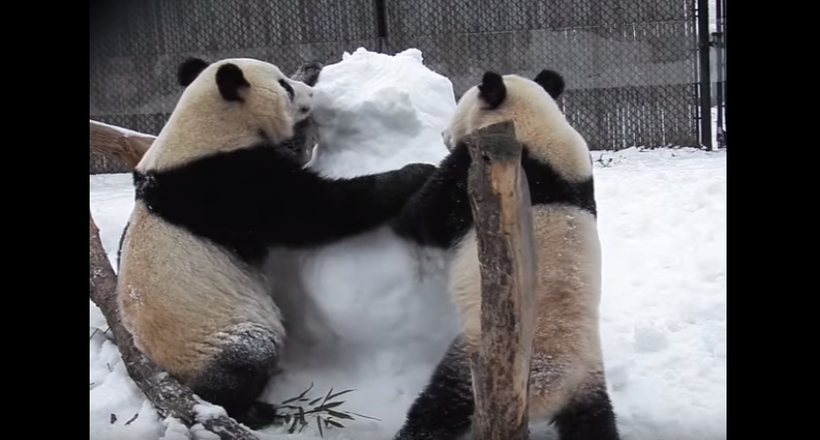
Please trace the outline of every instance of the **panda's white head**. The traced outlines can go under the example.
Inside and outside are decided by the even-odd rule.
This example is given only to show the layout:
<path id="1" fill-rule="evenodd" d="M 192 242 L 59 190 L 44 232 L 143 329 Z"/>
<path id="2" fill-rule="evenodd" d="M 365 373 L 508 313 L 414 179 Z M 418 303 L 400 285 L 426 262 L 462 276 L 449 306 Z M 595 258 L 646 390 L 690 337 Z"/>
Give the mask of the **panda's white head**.
<path id="1" fill-rule="evenodd" d="M 565 90 L 565 81 L 561 75 L 551 70 L 543 70 L 532 80 L 513 74 L 502 76 L 494 72 L 485 72 L 480 84 L 469 89 L 460 99 L 448 129 L 443 134 L 445 142 L 451 149 L 467 136 L 479 129 L 506 120 L 512 120 L 515 124 L 516 135 L 519 141 L 524 144 L 535 158 L 549 163 L 568 179 L 586 179 L 592 172 L 588 147 L 583 138 L 568 122 L 555 101 Z"/>
<path id="2" fill-rule="evenodd" d="M 152 146 L 139 165 L 137 170 L 160 169 L 180 165 L 200 157 L 254 145 L 264 140 L 276 146 L 291 138 L 295 124 L 309 117 L 312 109 L 313 91 L 311 87 L 301 82 L 290 79 L 275 65 L 258 60 L 245 58 L 227 59 L 211 63 L 192 57 L 180 65 L 177 74 L 178 81 L 185 89 L 169 119 Z"/>

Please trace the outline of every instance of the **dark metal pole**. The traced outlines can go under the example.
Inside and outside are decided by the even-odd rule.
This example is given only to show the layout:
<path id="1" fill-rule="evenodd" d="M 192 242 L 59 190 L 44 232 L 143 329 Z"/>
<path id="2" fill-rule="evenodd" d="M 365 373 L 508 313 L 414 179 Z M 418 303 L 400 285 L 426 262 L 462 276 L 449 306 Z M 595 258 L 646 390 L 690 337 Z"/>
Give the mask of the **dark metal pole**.
<path id="1" fill-rule="evenodd" d="M 726 17 L 726 6 L 727 0 L 722 0 L 722 31 L 723 59 L 724 67 L 726 64 L 726 39 L 727 34 Z M 727 93 L 727 82 L 724 78 L 723 89 L 723 93 L 724 97 L 723 102 L 723 113 L 724 135 L 724 147 L 726 143 L 726 117 L 727 109 L 726 111 Z"/>
<path id="2" fill-rule="evenodd" d="M 708 15 L 708 0 L 697 0 L 698 10 L 698 28 L 699 58 L 700 76 L 699 80 L 700 98 L 700 111 L 701 145 L 705 146 L 707 150 L 712 150 L 711 133 L 711 99 L 710 56 L 710 41 Z"/>
<path id="3" fill-rule="evenodd" d="M 385 4 L 385 0 L 374 0 L 375 4 L 377 28 L 378 42 L 378 49 L 380 53 L 385 53 L 385 46 L 387 35 L 386 12 Z"/>
<path id="4" fill-rule="evenodd" d="M 722 147 L 725 143 L 724 134 L 724 122 L 723 113 L 725 108 L 724 101 L 724 70 L 725 66 L 723 58 L 724 54 L 722 14 L 723 5 L 725 0 L 717 0 L 716 5 L 716 31 L 714 34 L 713 42 L 716 52 L 716 69 L 717 73 L 716 84 L 717 108 L 717 115 L 716 128 L 718 136 L 718 147 Z"/>

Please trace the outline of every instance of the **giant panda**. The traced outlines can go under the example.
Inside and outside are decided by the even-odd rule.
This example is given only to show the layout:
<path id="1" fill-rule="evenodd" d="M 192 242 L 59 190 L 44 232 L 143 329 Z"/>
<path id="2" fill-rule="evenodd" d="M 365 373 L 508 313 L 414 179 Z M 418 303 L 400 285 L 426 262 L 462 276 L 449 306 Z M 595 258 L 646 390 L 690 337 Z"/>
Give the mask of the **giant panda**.
<path id="1" fill-rule="evenodd" d="M 474 407 L 470 360 L 480 344 L 481 278 L 475 232 L 467 186 L 468 171 L 471 159 L 463 138 L 483 127 L 506 120 L 514 120 L 517 139 L 523 145 L 522 166 L 529 182 L 538 265 L 535 298 L 536 316 L 529 392 L 530 421 L 549 420 L 556 426 L 561 440 L 617 440 L 619 436 L 612 404 L 607 391 L 599 331 L 599 300 L 601 292 L 601 252 L 597 227 L 591 156 L 584 139 L 567 121 L 555 101 L 566 87 L 563 77 L 554 71 L 543 70 L 532 80 L 519 76 L 486 72 L 479 85 L 472 87 L 460 99 L 448 130 L 443 133 L 450 152 L 432 178 L 406 206 L 404 211 L 392 224 L 398 235 L 421 244 L 445 250 L 452 256 L 449 278 L 450 290 L 461 317 L 461 331 L 435 369 L 427 385 L 409 408 L 404 425 L 395 436 L 394 440 L 454 440 L 470 431 Z"/>
<path id="2" fill-rule="evenodd" d="M 379 226 L 398 214 L 409 196 L 417 191 L 435 167 L 427 164 L 411 164 L 399 170 L 347 179 L 329 179 L 302 167 L 302 163 L 283 146 L 293 135 L 295 124 L 311 115 L 312 87 L 285 77 L 277 66 L 259 60 L 239 58 L 209 63 L 200 59 L 188 59 L 179 66 L 178 79 L 184 90 L 167 122 L 134 171 L 135 204 L 121 243 L 117 296 L 121 321 L 133 336 L 135 345 L 150 359 L 193 390 L 202 399 L 223 407 L 230 416 L 254 430 L 264 427 L 276 420 L 275 407 L 258 400 L 275 369 L 285 338 L 281 313 L 272 299 L 269 281 L 261 268 L 268 253 L 277 247 L 306 248 L 324 245 Z"/>

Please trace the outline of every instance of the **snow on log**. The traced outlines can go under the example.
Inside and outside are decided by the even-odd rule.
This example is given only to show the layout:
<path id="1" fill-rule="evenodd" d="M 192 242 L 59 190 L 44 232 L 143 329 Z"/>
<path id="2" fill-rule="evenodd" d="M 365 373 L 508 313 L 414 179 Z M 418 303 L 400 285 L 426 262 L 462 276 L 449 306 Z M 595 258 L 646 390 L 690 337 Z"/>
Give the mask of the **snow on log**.
<path id="1" fill-rule="evenodd" d="M 120 160 L 127 165 L 129 169 L 133 169 L 154 141 L 155 137 L 150 135 L 91 120 L 90 121 L 90 148 L 92 152 L 96 152 L 110 156 Z"/>

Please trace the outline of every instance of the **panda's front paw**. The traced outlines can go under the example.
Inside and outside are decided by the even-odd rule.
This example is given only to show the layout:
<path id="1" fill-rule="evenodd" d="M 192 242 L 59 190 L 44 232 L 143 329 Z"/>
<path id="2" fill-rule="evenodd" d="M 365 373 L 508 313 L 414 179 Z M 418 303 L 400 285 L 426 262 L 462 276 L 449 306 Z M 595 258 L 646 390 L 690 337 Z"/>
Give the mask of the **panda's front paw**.
<path id="1" fill-rule="evenodd" d="M 438 167 L 434 165 L 427 163 L 412 163 L 403 167 L 401 170 L 409 174 L 419 175 L 421 176 L 428 177 L 433 174 Z"/>
<path id="2" fill-rule="evenodd" d="M 406 198 L 419 191 L 437 170 L 436 166 L 430 164 L 420 163 L 414 163 L 405 166 L 399 169 L 380 174 L 376 176 L 379 185 L 395 197 Z"/>
<path id="3" fill-rule="evenodd" d="M 415 185 L 421 186 L 424 183 L 435 173 L 438 167 L 425 163 L 414 163 L 405 166 L 401 169 L 399 171 L 404 180 L 410 181 Z"/>
<path id="4" fill-rule="evenodd" d="M 312 60 L 300 66 L 297 70 L 290 78 L 302 82 L 311 87 L 315 86 L 318 81 L 319 75 L 323 68 L 323 64 L 317 60 Z"/>

